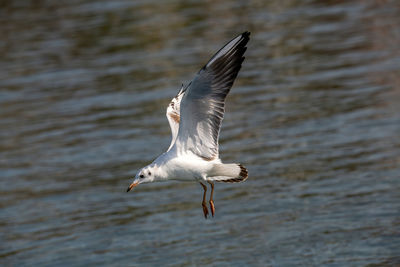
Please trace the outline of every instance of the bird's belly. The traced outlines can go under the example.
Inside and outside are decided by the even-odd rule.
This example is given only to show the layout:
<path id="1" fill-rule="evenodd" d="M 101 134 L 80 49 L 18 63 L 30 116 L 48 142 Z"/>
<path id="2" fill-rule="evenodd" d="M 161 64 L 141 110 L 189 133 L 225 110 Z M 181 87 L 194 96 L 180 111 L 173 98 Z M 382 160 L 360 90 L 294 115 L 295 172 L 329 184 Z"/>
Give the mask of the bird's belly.
<path id="1" fill-rule="evenodd" d="M 170 163 L 169 169 L 170 167 L 169 175 L 170 179 L 184 181 L 197 181 L 202 180 L 205 175 L 212 166 L 212 164 L 205 164 L 202 162 L 197 160 L 185 159 L 180 158 Z"/>

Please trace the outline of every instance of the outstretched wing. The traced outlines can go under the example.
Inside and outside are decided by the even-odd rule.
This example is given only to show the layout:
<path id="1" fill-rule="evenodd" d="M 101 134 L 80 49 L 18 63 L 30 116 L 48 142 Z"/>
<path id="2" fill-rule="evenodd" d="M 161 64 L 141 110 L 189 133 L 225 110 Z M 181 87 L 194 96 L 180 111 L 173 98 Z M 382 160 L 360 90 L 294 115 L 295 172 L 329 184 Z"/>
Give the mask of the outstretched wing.
<path id="1" fill-rule="evenodd" d="M 249 40 L 250 32 L 245 32 L 230 41 L 213 56 L 210 60 L 197 74 L 180 99 L 180 114 L 179 119 L 180 123 L 176 140 L 176 145 L 179 152 L 184 153 L 189 151 L 205 159 L 210 161 L 219 157 L 218 141 L 221 124 L 224 115 L 225 99 L 231 88 L 244 60 L 243 56 L 246 50 L 246 45 Z"/>
<path id="2" fill-rule="evenodd" d="M 166 114 L 171 130 L 172 138 L 171 143 L 168 149 L 168 151 L 169 151 L 175 142 L 176 139 L 178 134 L 180 118 L 180 105 L 182 98 L 185 93 L 187 86 L 185 89 L 183 85 L 182 86 L 180 90 L 177 95 L 173 98 L 167 108 Z"/>

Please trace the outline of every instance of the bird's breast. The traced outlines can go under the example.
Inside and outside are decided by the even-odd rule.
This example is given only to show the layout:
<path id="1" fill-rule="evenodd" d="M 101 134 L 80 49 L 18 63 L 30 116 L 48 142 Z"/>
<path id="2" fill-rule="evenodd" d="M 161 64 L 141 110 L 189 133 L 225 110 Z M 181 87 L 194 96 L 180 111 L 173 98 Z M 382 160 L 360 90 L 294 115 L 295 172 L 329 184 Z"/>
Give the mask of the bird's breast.
<path id="1" fill-rule="evenodd" d="M 212 168 L 212 164 L 208 163 L 208 164 L 201 160 L 197 158 L 193 158 L 189 156 L 180 156 L 182 157 L 177 157 L 170 160 L 166 162 L 165 167 L 167 170 L 168 178 L 172 180 L 189 181 L 197 181 L 203 179 L 208 171 L 208 170 Z"/>

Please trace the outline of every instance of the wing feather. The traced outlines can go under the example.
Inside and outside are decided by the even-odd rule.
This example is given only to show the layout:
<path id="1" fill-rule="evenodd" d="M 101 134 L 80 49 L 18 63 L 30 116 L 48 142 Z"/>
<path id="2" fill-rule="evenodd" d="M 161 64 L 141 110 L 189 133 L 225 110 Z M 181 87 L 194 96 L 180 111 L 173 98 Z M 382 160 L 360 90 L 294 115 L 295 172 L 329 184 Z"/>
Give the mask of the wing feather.
<path id="1" fill-rule="evenodd" d="M 231 88 L 244 60 L 243 56 L 246 50 L 246 45 L 249 40 L 250 32 L 245 32 L 230 41 L 213 56 L 210 60 L 197 74 L 191 83 L 185 90 L 184 94 L 181 95 L 179 108 L 180 120 L 180 124 L 175 144 L 181 153 L 189 151 L 207 160 L 212 160 L 219 157 L 218 139 L 221 125 L 225 109 L 225 99 Z"/>
<path id="2" fill-rule="evenodd" d="M 182 98 L 185 93 L 187 86 L 185 89 L 183 85 L 182 86 L 180 90 L 176 96 L 172 99 L 167 108 L 166 115 L 167 118 L 171 129 L 171 133 L 172 137 L 170 147 L 169 145 L 168 151 L 171 149 L 174 144 L 178 134 L 179 129 L 180 117 L 180 105 Z"/>

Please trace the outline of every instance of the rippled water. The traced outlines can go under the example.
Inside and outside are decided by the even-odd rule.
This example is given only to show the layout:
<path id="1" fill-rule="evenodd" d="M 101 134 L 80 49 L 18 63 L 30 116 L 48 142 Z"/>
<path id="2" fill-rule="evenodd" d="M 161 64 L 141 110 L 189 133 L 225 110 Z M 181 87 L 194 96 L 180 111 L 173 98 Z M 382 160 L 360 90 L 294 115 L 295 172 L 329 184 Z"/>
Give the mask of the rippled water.
<path id="1" fill-rule="evenodd" d="M 96 1 L 77 0 L 73 1 L 10 1 L 0 4 L 0 188 L 0 264 L 8 266 L 35 265 L 133 265 L 296 266 L 392 266 L 400 264 L 400 18 L 400 7 L 397 1 L 206 1 Z M 201 208 L 202 189 L 198 184 L 170 182 L 140 186 L 128 195 L 125 190 L 137 170 L 151 161 L 168 147 L 170 140 L 169 126 L 164 114 L 167 105 L 183 82 L 187 83 L 216 50 L 228 40 L 247 29 L 252 33 L 243 67 L 229 97 L 220 141 L 221 159 L 226 162 L 242 162 L 249 170 L 250 178 L 243 184 L 216 184 L 216 218 L 204 220 Z"/>

